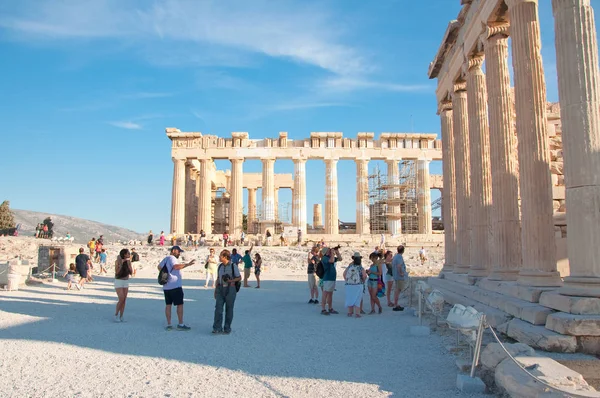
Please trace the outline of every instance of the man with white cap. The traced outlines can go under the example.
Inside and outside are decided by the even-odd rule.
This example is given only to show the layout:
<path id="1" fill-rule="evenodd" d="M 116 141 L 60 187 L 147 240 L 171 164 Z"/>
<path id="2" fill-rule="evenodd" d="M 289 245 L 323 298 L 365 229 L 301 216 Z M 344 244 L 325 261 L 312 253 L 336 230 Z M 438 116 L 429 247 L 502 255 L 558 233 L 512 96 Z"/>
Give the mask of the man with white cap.
<path id="1" fill-rule="evenodd" d="M 167 322 L 166 331 L 174 330 L 171 324 L 171 315 L 172 305 L 175 305 L 177 309 L 178 324 L 176 329 L 182 331 L 189 331 L 191 328 L 183 323 L 183 313 L 184 295 L 182 287 L 182 276 L 180 270 L 195 264 L 195 260 L 185 263 L 179 263 L 178 260 L 183 250 L 178 246 L 173 246 L 170 251 L 170 255 L 163 259 L 158 266 L 159 271 L 166 265 L 169 275 L 168 282 L 163 287 L 166 306 L 165 313 Z"/>

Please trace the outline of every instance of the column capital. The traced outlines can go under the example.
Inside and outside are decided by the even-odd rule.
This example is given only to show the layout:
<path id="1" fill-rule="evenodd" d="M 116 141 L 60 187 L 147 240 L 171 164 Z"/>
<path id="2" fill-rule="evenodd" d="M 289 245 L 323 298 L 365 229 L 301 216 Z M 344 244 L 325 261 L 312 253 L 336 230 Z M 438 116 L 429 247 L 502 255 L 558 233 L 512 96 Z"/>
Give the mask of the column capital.
<path id="1" fill-rule="evenodd" d="M 354 159 L 356 163 L 364 162 L 368 163 L 371 159 L 370 158 L 362 157 L 358 157 Z"/>
<path id="2" fill-rule="evenodd" d="M 265 162 L 275 162 L 276 160 L 276 158 L 274 157 L 267 157 L 259 159 L 264 163 Z"/>
<path id="3" fill-rule="evenodd" d="M 444 112 L 451 111 L 453 110 L 453 105 L 451 101 L 452 100 L 442 100 L 438 105 L 438 109 L 437 114 L 440 115 Z"/>
<path id="4" fill-rule="evenodd" d="M 459 80 L 454 83 L 453 90 L 454 94 L 460 93 L 462 92 L 466 93 L 467 89 L 466 81 Z"/>
<path id="5" fill-rule="evenodd" d="M 305 156 L 301 156 L 299 157 L 293 157 L 292 159 L 294 163 L 299 163 L 306 162 L 308 159 L 309 158 Z"/>
<path id="6" fill-rule="evenodd" d="M 237 162 L 242 162 L 246 159 L 243 157 L 230 157 L 229 159 L 232 163 Z"/>
<path id="7" fill-rule="evenodd" d="M 485 57 L 483 53 L 473 53 L 468 57 L 464 65 L 464 72 L 465 74 L 482 70 L 482 67 L 485 60 Z"/>
<path id="8" fill-rule="evenodd" d="M 505 0 L 505 2 L 509 8 L 510 9 L 519 5 L 526 3 L 532 3 L 537 4 L 540 2 L 537 0 Z"/>
<path id="9" fill-rule="evenodd" d="M 333 157 L 331 158 L 324 158 L 325 163 L 336 163 L 340 160 L 339 159 L 338 157 Z"/>
<path id="10" fill-rule="evenodd" d="M 484 32 L 482 35 L 482 39 L 485 43 L 493 38 L 508 38 L 510 35 L 510 24 L 506 23 L 502 23 L 500 24 L 486 25 Z"/>

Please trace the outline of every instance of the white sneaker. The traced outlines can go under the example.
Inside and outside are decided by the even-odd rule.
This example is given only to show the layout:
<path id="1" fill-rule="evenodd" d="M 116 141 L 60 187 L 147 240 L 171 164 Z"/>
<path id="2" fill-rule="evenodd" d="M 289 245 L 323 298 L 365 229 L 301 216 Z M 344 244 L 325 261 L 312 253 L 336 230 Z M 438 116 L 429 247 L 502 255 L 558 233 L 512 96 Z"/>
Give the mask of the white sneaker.
<path id="1" fill-rule="evenodd" d="M 122 317 L 120 317 L 120 322 L 124 323 L 125 322 L 126 322 L 124 318 Z"/>
<path id="2" fill-rule="evenodd" d="M 119 323 L 121 322 L 121 318 L 117 315 L 115 315 L 114 318 L 114 322 Z"/>
<path id="3" fill-rule="evenodd" d="M 80 291 L 81 290 L 81 286 L 78 284 L 76 284 L 76 288 Z"/>

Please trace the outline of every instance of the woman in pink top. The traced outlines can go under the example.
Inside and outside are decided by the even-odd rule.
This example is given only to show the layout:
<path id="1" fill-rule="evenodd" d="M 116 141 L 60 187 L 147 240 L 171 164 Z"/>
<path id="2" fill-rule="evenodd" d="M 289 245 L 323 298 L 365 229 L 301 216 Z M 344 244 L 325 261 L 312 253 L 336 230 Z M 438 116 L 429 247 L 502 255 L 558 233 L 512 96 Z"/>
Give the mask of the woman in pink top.
<path id="1" fill-rule="evenodd" d="M 159 238 L 159 244 L 160 246 L 164 246 L 165 240 L 166 239 L 164 234 L 164 230 L 163 232 L 162 230 Z"/>

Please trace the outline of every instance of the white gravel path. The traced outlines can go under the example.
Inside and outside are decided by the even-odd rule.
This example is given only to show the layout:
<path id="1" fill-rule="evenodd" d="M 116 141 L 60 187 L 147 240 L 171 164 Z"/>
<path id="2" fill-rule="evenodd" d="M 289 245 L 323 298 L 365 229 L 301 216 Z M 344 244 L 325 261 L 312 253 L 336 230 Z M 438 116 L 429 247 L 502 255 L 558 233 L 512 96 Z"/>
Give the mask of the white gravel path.
<path id="1" fill-rule="evenodd" d="M 361 319 L 347 318 L 343 306 L 343 284 L 339 282 L 333 303 L 341 314 L 327 317 L 319 314 L 320 306 L 306 304 L 308 293 L 304 273 L 292 270 L 268 269 L 261 289 L 244 289 L 238 294 L 232 335 L 211 335 L 214 305 L 212 289 L 204 289 L 199 272 L 186 272 L 184 276 L 185 304 L 185 322 L 193 327 L 190 332 L 164 331 L 164 298 L 152 269 L 146 268 L 133 280 L 126 308 L 126 324 L 112 323 L 116 298 L 110 278 L 100 278 L 81 292 L 64 290 L 65 283 L 28 286 L 17 292 L 0 292 L 0 373 L 4 376 L 0 388 L 0 397 L 188 397 L 192 396 L 225 397 L 235 395 L 245 397 L 375 397 L 396 395 L 402 397 L 439 397 L 462 396 L 455 388 L 456 370 L 453 356 L 445 352 L 440 336 L 411 337 L 408 328 L 418 321 L 407 313 L 395 313 L 385 307 L 383 315 L 365 316 Z"/>

